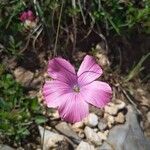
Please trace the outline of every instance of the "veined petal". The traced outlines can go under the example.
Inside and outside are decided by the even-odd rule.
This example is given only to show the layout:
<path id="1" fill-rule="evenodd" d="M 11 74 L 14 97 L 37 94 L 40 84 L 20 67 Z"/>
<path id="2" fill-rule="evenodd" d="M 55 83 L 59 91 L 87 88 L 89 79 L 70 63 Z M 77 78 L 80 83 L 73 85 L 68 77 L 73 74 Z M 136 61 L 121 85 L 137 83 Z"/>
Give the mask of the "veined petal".
<path id="1" fill-rule="evenodd" d="M 55 58 L 49 61 L 48 68 L 48 72 L 49 76 L 53 78 L 54 79 L 56 79 L 69 84 L 74 84 L 72 83 L 76 82 L 77 78 L 74 67 L 67 61 L 65 59 L 58 57 L 56 58 Z"/>
<path id="2" fill-rule="evenodd" d="M 58 108 L 59 112 L 60 115 L 62 119 L 71 123 L 79 122 L 80 121 L 88 115 L 89 111 L 89 107 L 87 102 L 85 102 L 85 101 L 79 93 L 69 93 L 65 95 L 64 95 L 61 97 L 63 101 L 64 102 L 60 104 L 62 105 Z"/>
<path id="3" fill-rule="evenodd" d="M 61 104 L 61 96 L 67 93 L 73 92 L 72 91 L 71 87 L 67 84 L 63 82 L 56 80 L 51 80 L 53 81 L 48 81 L 44 84 L 43 88 L 42 93 L 44 97 L 44 100 L 47 106 L 50 107 L 56 108 L 57 107 Z"/>
<path id="4" fill-rule="evenodd" d="M 95 59 L 91 56 L 87 55 L 87 57 L 86 55 L 77 73 L 78 78 L 78 82 L 81 86 L 89 83 L 93 81 L 99 77 L 101 76 L 102 72 L 102 70 L 100 66 L 96 63 Z"/>
<path id="5" fill-rule="evenodd" d="M 85 100 L 89 103 L 95 106 L 100 108 L 105 106 L 111 99 L 112 95 L 112 90 L 111 88 L 107 83 L 99 81 L 93 81 L 93 82 L 87 85 L 82 87 L 80 91 L 81 91 L 82 97 L 84 97 Z"/>

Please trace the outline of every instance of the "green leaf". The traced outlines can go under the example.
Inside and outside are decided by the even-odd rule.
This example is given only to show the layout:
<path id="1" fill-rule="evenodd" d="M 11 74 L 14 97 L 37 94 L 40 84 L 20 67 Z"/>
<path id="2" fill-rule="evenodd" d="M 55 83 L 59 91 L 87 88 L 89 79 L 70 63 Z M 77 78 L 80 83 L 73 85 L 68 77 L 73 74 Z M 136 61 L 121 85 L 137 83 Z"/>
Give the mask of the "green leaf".
<path id="1" fill-rule="evenodd" d="M 44 116 L 38 115 L 40 116 L 37 116 L 35 117 L 35 121 L 37 124 L 41 124 L 46 122 L 47 120 L 48 119 Z"/>
<path id="2" fill-rule="evenodd" d="M 39 106 L 38 100 L 36 98 L 32 100 L 30 104 L 31 110 L 37 112 L 35 111 L 39 111 L 40 107 Z"/>

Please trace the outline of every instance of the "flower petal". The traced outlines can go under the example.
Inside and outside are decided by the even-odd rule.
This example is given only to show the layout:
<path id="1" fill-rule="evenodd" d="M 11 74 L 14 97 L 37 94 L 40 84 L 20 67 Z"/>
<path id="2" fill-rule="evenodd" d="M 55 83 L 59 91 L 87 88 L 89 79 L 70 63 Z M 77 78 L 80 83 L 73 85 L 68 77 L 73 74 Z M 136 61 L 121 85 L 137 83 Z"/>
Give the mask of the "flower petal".
<path id="1" fill-rule="evenodd" d="M 84 85 L 89 83 L 93 81 L 99 77 L 101 76 L 102 72 L 102 70 L 100 66 L 96 63 L 95 59 L 91 56 L 87 55 L 87 57 L 86 55 L 79 69 L 77 74 L 78 76 L 78 81 L 80 85 Z"/>
<path id="2" fill-rule="evenodd" d="M 27 18 L 27 12 L 22 12 L 19 18 L 20 20 L 20 21 L 24 22 Z"/>
<path id="3" fill-rule="evenodd" d="M 88 103 L 86 103 L 79 93 L 69 93 L 65 95 L 64 95 L 61 97 L 63 100 L 64 101 L 58 109 L 59 111 L 59 113 L 62 119 L 71 123 L 79 122 L 80 121 L 87 116 L 89 112 L 89 108 Z"/>
<path id="4" fill-rule="evenodd" d="M 67 93 L 72 92 L 72 90 L 68 84 L 55 80 L 51 80 L 53 81 L 46 81 L 46 82 L 43 87 L 42 93 L 44 97 L 44 101 L 48 107 L 52 107 L 54 108 L 58 107 L 61 103 L 61 98 L 59 97 Z"/>
<path id="5" fill-rule="evenodd" d="M 76 82 L 77 78 L 74 67 L 67 61 L 66 60 L 59 57 L 55 58 L 49 61 L 48 68 L 48 72 L 49 76 L 53 78 L 54 79 L 56 79 L 69 84 L 73 84 L 73 82 Z"/>
<path id="6" fill-rule="evenodd" d="M 100 108 L 105 106 L 111 99 L 112 95 L 112 90 L 111 88 L 107 83 L 99 81 L 95 81 L 87 85 L 82 87 L 81 90 L 80 90 L 82 95 L 87 102 L 95 106 Z"/>
<path id="7" fill-rule="evenodd" d="M 32 11 L 30 10 L 28 10 L 27 13 L 27 19 L 31 21 L 34 21 L 35 17 Z"/>

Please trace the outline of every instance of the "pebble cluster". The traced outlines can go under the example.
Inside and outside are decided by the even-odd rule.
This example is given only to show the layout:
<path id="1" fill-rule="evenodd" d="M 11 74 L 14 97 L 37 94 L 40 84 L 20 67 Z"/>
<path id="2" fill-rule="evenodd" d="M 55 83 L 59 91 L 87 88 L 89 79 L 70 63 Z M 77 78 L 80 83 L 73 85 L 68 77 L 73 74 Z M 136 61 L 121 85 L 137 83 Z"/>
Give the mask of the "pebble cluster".
<path id="1" fill-rule="evenodd" d="M 56 129 L 59 133 L 55 134 L 55 139 L 58 139 L 56 138 L 58 134 L 58 138 L 61 132 L 62 135 L 64 135 L 64 138 L 59 138 L 62 142 L 65 138 L 66 139 L 66 137 L 74 143 L 75 143 L 75 149 L 80 150 L 86 149 L 89 150 L 93 150 L 97 147 L 101 145 L 102 145 L 103 142 L 107 140 L 108 135 L 111 128 L 116 125 L 125 123 L 125 114 L 126 106 L 124 102 L 120 100 L 116 100 L 115 102 L 111 102 L 106 106 L 105 106 L 102 117 L 98 116 L 94 111 L 89 114 L 83 121 L 75 123 L 76 124 L 71 124 L 61 121 L 55 126 Z M 56 142 L 55 144 L 53 137 L 52 139 L 51 136 L 48 138 L 48 142 L 46 141 L 48 147 L 51 148 L 56 146 Z M 55 111 L 52 115 L 55 119 L 55 117 L 58 118 L 59 117 L 57 111 Z M 48 132 L 52 132 L 54 131 L 50 131 Z M 55 141 L 58 142 L 58 140 Z"/>

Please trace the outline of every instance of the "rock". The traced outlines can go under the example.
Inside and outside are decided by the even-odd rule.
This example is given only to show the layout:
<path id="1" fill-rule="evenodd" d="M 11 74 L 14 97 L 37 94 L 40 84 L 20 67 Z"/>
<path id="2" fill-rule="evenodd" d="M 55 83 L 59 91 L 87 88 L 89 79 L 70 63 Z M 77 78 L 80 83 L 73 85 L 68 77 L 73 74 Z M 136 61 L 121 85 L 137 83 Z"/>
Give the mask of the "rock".
<path id="1" fill-rule="evenodd" d="M 103 133 L 101 132 L 98 132 L 98 134 L 101 138 L 102 140 L 106 140 L 108 135 L 108 130 Z"/>
<path id="2" fill-rule="evenodd" d="M 44 146 L 43 149 L 44 150 L 48 150 L 53 148 L 60 147 L 61 143 L 64 143 L 64 141 L 66 145 L 68 143 L 63 135 L 58 134 L 53 132 L 46 129 L 44 131 L 44 128 L 40 126 L 39 125 L 40 136 L 41 134 L 41 139 L 44 139 L 43 146 Z M 44 138 L 43 137 L 44 134 Z"/>
<path id="3" fill-rule="evenodd" d="M 90 126 L 88 127 L 93 127 L 97 126 L 98 122 L 98 116 L 93 113 L 90 113 L 86 119 L 84 121 L 85 125 Z"/>
<path id="4" fill-rule="evenodd" d="M 23 86 L 28 87 L 30 84 L 33 78 L 34 74 L 30 71 L 23 69 L 25 68 L 19 67 L 14 70 L 14 75 L 16 79 L 16 81 L 23 85 Z"/>
<path id="5" fill-rule="evenodd" d="M 118 108 L 112 103 L 108 103 L 110 104 L 106 105 L 104 109 L 105 109 L 105 112 L 110 114 L 111 115 L 116 115 L 118 111 Z"/>
<path id="6" fill-rule="evenodd" d="M 95 150 L 94 146 L 89 144 L 89 143 L 82 141 L 81 141 L 76 150 Z"/>
<path id="7" fill-rule="evenodd" d="M 11 147 L 6 145 L 0 144 L 0 150 L 15 150 L 15 149 Z"/>
<path id="8" fill-rule="evenodd" d="M 123 150 L 121 149 L 116 149 L 110 144 L 105 142 L 102 144 L 103 145 L 96 149 L 99 150 Z"/>
<path id="9" fill-rule="evenodd" d="M 78 136 L 83 139 L 85 136 L 84 132 L 85 131 L 81 130 L 78 132 Z"/>
<path id="10" fill-rule="evenodd" d="M 116 115 L 118 112 L 120 110 L 124 108 L 125 108 L 125 106 L 126 104 L 122 101 L 118 99 L 117 99 L 115 104 L 111 102 L 107 105 L 106 105 L 104 109 L 105 109 L 105 112 L 110 114 L 111 115 Z"/>
<path id="11" fill-rule="evenodd" d="M 96 132 L 98 132 L 98 128 L 94 128 L 92 129 Z"/>
<path id="12" fill-rule="evenodd" d="M 143 106 L 149 107 L 150 106 L 150 102 L 148 98 L 144 96 L 141 96 L 141 103 L 139 103 Z"/>
<path id="13" fill-rule="evenodd" d="M 105 130 L 107 127 L 107 121 L 105 119 L 101 119 L 98 124 L 98 129 L 101 131 Z"/>
<path id="14" fill-rule="evenodd" d="M 32 87 L 40 88 L 41 86 L 42 80 L 43 82 L 43 77 L 41 76 L 34 78 L 30 85 Z"/>
<path id="15" fill-rule="evenodd" d="M 96 56 L 98 64 L 99 64 L 104 68 L 105 68 L 110 66 L 110 62 L 107 55 L 107 50 L 106 43 L 102 42 L 101 42 L 97 44 L 95 48 L 96 50 L 95 56 Z"/>
<path id="16" fill-rule="evenodd" d="M 126 116 L 126 123 L 123 125 L 119 125 L 114 127 L 110 130 L 109 135 L 106 142 L 104 142 L 100 148 L 97 150 L 105 150 L 103 149 L 112 150 L 112 149 L 119 150 L 123 150 L 121 149 L 128 150 L 149 150 L 150 146 L 150 142 L 146 138 L 143 133 L 143 132 L 140 127 L 139 123 L 137 119 L 137 112 L 133 108 L 132 106 L 128 106 L 127 108 L 128 112 Z"/>
<path id="17" fill-rule="evenodd" d="M 95 54 L 97 59 L 98 64 L 104 68 L 109 67 L 110 66 L 110 62 L 107 56 L 107 55 L 101 53 L 97 53 Z"/>
<path id="18" fill-rule="evenodd" d="M 150 124 L 150 110 L 147 114 L 147 119 Z"/>
<path id="19" fill-rule="evenodd" d="M 60 118 L 58 110 L 53 110 L 52 114 L 51 112 L 51 117 L 54 119 L 59 119 Z"/>
<path id="20" fill-rule="evenodd" d="M 89 110 L 90 114 L 91 113 L 95 112 L 93 113 L 95 114 L 99 117 L 101 117 L 99 118 L 103 117 L 104 113 L 104 109 L 100 109 L 94 106 L 90 105 Z"/>
<path id="21" fill-rule="evenodd" d="M 76 134 L 78 133 L 74 132 L 72 128 L 65 122 L 62 122 L 58 124 L 54 127 L 57 129 L 57 130 L 69 138 L 77 144 L 79 144 L 81 140 L 81 138 Z"/>
<path id="22" fill-rule="evenodd" d="M 143 113 L 147 113 L 149 110 L 149 108 L 145 106 L 141 106 L 141 110 L 145 112 Z"/>
<path id="23" fill-rule="evenodd" d="M 118 99 L 116 101 L 116 106 L 118 109 L 119 110 L 123 109 L 124 107 L 125 109 L 126 104 L 122 101 Z"/>
<path id="24" fill-rule="evenodd" d="M 86 138 L 94 144 L 97 145 L 97 146 L 102 144 L 102 140 L 98 134 L 91 128 L 87 126 L 86 126 L 84 130 L 84 132 L 86 136 Z"/>
<path id="25" fill-rule="evenodd" d="M 115 117 L 115 122 L 120 123 L 124 123 L 125 121 L 125 115 L 124 117 L 123 113 L 119 112 L 121 113 L 117 113 L 119 114 Z"/>
<path id="26" fill-rule="evenodd" d="M 82 128 L 84 127 L 84 123 L 82 121 L 80 122 L 74 123 L 72 126 L 73 129 L 77 129 Z"/>
<path id="27" fill-rule="evenodd" d="M 105 113 L 104 116 L 104 118 L 107 120 L 107 124 L 110 129 L 115 122 L 115 120 L 114 116 L 111 116 L 110 114 Z"/>
<path id="28" fill-rule="evenodd" d="M 28 92 L 29 97 L 34 98 L 37 96 L 38 92 L 34 90 Z"/>
<path id="29" fill-rule="evenodd" d="M 141 95 L 143 96 L 146 95 L 145 89 L 144 91 L 142 88 L 138 88 L 136 91 Z"/>

